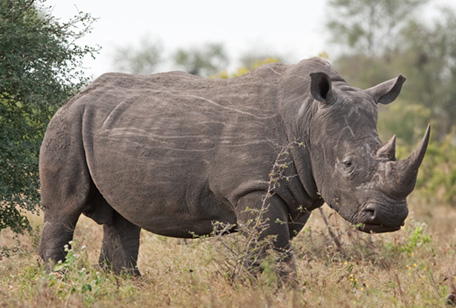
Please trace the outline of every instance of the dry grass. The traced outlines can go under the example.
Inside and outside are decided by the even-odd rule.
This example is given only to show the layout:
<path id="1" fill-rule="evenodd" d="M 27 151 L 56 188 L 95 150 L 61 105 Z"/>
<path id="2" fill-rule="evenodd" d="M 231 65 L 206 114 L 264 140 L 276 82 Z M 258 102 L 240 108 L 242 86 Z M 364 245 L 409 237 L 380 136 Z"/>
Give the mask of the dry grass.
<path id="1" fill-rule="evenodd" d="M 258 278 L 239 279 L 233 284 L 227 277 L 226 270 L 220 266 L 227 256 L 224 245 L 211 239 L 199 239 L 187 241 L 163 237 L 143 232 L 139 260 L 139 267 L 143 274 L 142 278 L 119 277 L 100 271 L 96 265 L 101 244 L 102 229 L 88 218 L 81 218 L 76 231 L 74 248 L 66 265 L 67 271 L 62 275 L 46 275 L 36 253 L 36 247 L 39 231 L 34 235 L 16 237 L 6 229 L 0 233 L 0 307 L 83 307 L 87 306 L 106 307 L 264 307 L 446 307 L 446 296 L 452 292 L 450 279 L 454 279 L 456 272 L 456 237 L 455 233 L 456 209 L 444 206 L 422 204 L 416 200 L 410 199 L 411 213 L 404 229 L 395 233 L 379 235 L 367 235 L 356 231 L 326 207 L 324 212 L 334 232 L 341 243 L 341 250 L 335 245 L 319 212 L 315 211 L 306 227 L 294 241 L 295 252 L 297 256 L 299 287 L 278 286 L 273 276 L 267 270 Z M 223 244 L 236 243 L 236 235 L 230 235 Z M 43 217 L 32 217 L 38 230 Z"/>

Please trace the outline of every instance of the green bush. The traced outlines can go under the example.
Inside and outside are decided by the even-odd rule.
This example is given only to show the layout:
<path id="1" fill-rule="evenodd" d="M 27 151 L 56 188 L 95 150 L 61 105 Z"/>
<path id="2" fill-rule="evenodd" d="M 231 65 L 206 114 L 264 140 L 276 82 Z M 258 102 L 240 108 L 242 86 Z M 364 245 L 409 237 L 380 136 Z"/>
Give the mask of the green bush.
<path id="1" fill-rule="evenodd" d="M 68 22 L 62 23 L 47 13 L 42 5 L 46 0 L 1 0 L 0 5 L 0 230 L 9 227 L 17 233 L 30 228 L 27 218 L 23 214 L 24 210 L 37 211 L 39 202 L 38 164 L 39 148 L 47 123 L 58 108 L 88 81 L 80 69 L 83 57 L 87 55 L 93 56 L 97 50 L 86 46 L 81 47 L 76 44 L 77 40 L 90 31 L 93 18 L 86 14 L 80 13 Z"/>
<path id="2" fill-rule="evenodd" d="M 21 209 L 32 211 L 37 210 L 36 203 L 39 199 L 38 186 L 38 158 L 39 146 L 42 136 L 42 131 L 39 127 L 37 111 L 30 107 L 12 99 L 8 99 L 6 95 L 0 94 L 0 194 L 1 198 L 0 213 L 0 229 L 10 227 L 13 231 L 18 232 L 29 226 L 28 222 L 25 216 L 21 213 Z"/>
<path id="3" fill-rule="evenodd" d="M 455 139 L 456 127 L 452 133 L 448 134 L 446 138 L 441 142 L 431 141 L 424 160 L 420 170 L 417 182 L 417 188 L 428 201 L 441 204 L 447 204 L 456 207 L 456 137 Z"/>

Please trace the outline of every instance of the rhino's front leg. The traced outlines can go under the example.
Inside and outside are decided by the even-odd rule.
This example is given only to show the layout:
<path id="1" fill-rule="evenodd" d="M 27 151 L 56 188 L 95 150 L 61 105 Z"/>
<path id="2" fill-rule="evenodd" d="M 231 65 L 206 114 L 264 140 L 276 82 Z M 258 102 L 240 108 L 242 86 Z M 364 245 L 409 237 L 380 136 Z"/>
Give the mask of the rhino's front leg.
<path id="1" fill-rule="evenodd" d="M 124 218 L 115 211 L 112 223 L 103 225 L 103 230 L 104 236 L 99 261 L 101 267 L 107 270 L 112 270 L 115 274 L 127 273 L 137 276 L 141 276 L 137 267 L 137 261 L 139 249 L 140 232 L 141 228 L 133 224 Z"/>
<path id="2" fill-rule="evenodd" d="M 243 232 L 255 232 L 262 231 L 259 235 L 259 241 L 263 240 L 270 236 L 274 236 L 274 250 L 279 253 L 280 258 L 276 268 L 277 275 L 282 279 L 290 283 L 295 284 L 297 280 L 295 263 L 291 245 L 290 229 L 287 223 L 288 219 L 288 213 L 285 205 L 279 197 L 273 196 L 263 203 L 264 192 L 253 192 L 241 198 L 238 203 L 238 222 L 247 226 L 247 230 L 240 230 Z M 264 229 L 254 230 L 249 230 L 252 225 L 259 218 L 262 225 L 264 223 L 268 226 Z M 266 258 L 266 251 L 260 251 L 260 259 Z"/>

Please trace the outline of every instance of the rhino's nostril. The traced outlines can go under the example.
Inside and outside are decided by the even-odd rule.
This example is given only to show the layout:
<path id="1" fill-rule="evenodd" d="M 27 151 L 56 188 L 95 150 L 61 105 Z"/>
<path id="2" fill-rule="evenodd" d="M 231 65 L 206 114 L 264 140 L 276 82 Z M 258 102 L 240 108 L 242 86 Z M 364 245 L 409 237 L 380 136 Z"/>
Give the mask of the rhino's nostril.
<path id="1" fill-rule="evenodd" d="M 378 218 L 378 214 L 376 206 L 373 204 L 369 204 L 363 209 L 361 214 L 360 216 L 362 220 L 363 223 L 377 223 Z"/>
<path id="2" fill-rule="evenodd" d="M 365 212 L 366 218 L 372 221 L 374 220 L 375 216 L 375 210 L 371 209 L 366 209 Z"/>

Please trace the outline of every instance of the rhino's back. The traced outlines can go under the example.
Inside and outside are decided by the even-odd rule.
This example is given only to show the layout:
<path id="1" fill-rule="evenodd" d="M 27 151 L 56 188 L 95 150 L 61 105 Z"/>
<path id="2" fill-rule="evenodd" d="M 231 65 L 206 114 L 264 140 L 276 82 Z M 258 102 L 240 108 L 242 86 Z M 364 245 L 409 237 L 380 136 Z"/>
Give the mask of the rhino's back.
<path id="1" fill-rule="evenodd" d="M 191 216 L 201 212 L 201 207 L 208 216 L 218 216 L 223 209 L 219 206 L 241 185 L 249 186 L 249 183 L 265 182 L 276 154 L 286 139 L 276 105 L 277 85 L 280 70 L 284 70 L 286 66 L 273 66 L 233 80 L 209 80 L 178 72 L 143 76 L 116 74 L 103 75 L 70 104 L 84 107 L 82 125 L 83 143 L 90 172 L 96 186 L 111 205 L 126 217 L 144 217 L 145 206 L 149 215 L 155 215 L 166 207 L 167 213 L 174 212 Z"/>

